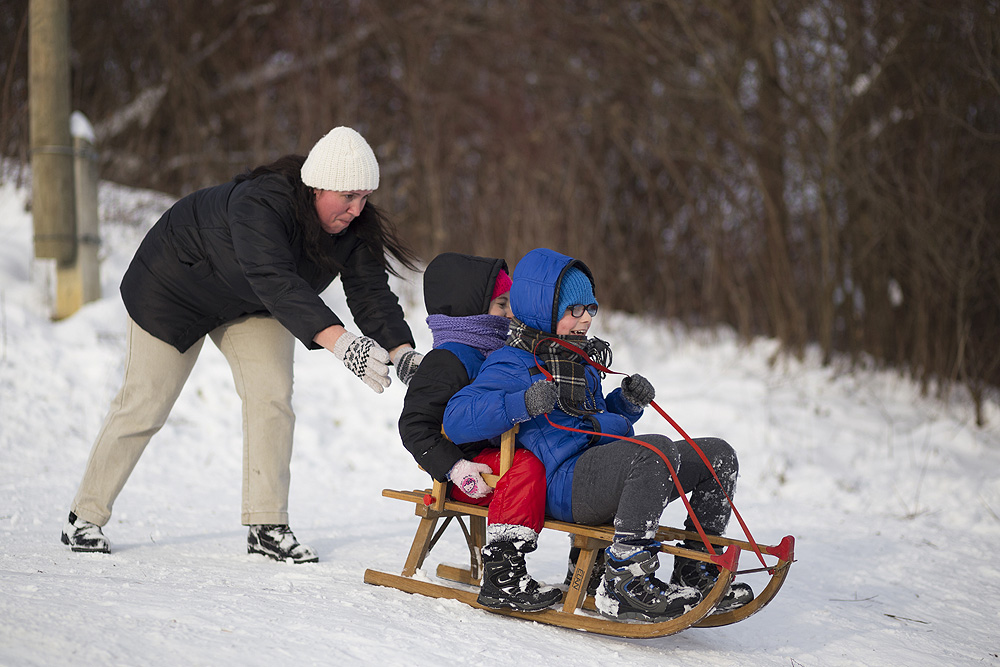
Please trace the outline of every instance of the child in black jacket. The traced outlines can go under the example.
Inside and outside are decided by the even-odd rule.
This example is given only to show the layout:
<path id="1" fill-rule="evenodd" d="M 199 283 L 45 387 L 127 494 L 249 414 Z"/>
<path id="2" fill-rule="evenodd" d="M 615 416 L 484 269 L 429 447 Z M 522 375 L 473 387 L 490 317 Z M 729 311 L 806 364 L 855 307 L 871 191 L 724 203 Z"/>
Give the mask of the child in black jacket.
<path id="1" fill-rule="evenodd" d="M 500 480 L 495 490 L 487 485 L 481 475 L 499 468 L 500 449 L 487 440 L 457 445 L 442 435 L 441 425 L 446 405 L 453 394 L 474 380 L 487 356 L 504 345 L 508 335 L 510 278 L 504 260 L 444 252 L 429 263 L 424 274 L 424 296 L 428 314 L 427 322 L 434 335 L 433 348 L 423 359 L 409 385 L 399 421 L 400 439 L 419 465 L 438 481 L 450 481 L 449 494 L 454 500 L 488 506 L 486 545 L 483 549 L 484 576 L 478 602 L 486 607 L 538 611 L 560 600 L 560 590 L 542 587 L 526 573 L 525 554 L 534 550 L 544 522 L 546 489 L 544 466 L 526 449 L 516 450 L 512 467 Z"/>

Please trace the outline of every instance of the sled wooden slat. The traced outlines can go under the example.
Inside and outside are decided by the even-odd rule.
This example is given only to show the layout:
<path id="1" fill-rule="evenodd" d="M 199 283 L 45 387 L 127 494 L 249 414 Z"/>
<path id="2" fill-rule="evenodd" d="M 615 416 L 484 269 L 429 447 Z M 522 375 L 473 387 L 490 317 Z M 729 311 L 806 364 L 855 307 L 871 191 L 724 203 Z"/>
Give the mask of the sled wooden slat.
<path id="1" fill-rule="evenodd" d="M 364 581 L 369 584 L 391 587 L 405 592 L 429 597 L 459 600 L 467 605 L 493 613 L 556 626 L 599 634 L 630 638 L 654 638 L 674 634 L 688 628 L 711 612 L 715 605 L 722 596 L 732 577 L 731 572 L 723 569 L 715 586 L 699 605 L 682 615 L 670 620 L 653 623 L 637 623 L 613 620 L 580 612 L 574 612 L 552 608 L 536 612 L 525 612 L 491 609 L 478 604 L 476 592 L 451 587 L 369 569 L 365 571 Z"/>
<path id="2" fill-rule="evenodd" d="M 569 523 L 551 519 L 546 519 L 543 528 L 601 540 L 608 544 L 613 540 L 614 530 L 612 525 L 594 526 Z M 420 490 L 408 491 L 384 489 L 381 496 L 411 502 L 417 504 L 417 514 L 422 516 L 425 511 L 435 511 L 431 508 L 424 506 L 425 499 L 433 490 Z M 488 507 L 474 505 L 451 500 L 446 500 L 441 507 L 442 516 L 453 515 L 464 515 L 486 517 L 488 513 Z M 674 541 L 685 539 L 689 532 L 667 527 L 660 527 L 656 538 Z M 677 554 L 682 552 L 694 559 L 709 561 L 710 559 L 706 554 L 690 554 L 685 550 L 664 544 L 666 552 Z M 749 543 L 742 543 L 737 540 L 726 540 L 732 544 L 747 545 L 742 548 L 749 548 Z M 698 539 L 697 533 L 691 533 Z"/>
<path id="3" fill-rule="evenodd" d="M 561 606 L 535 612 L 489 609 L 478 604 L 476 591 L 413 578 L 446 526 L 456 522 L 463 532 L 470 554 L 470 567 L 439 564 L 435 572 L 438 578 L 468 587 L 478 587 L 482 574 L 481 550 L 484 545 L 488 507 L 447 499 L 447 484 L 435 481 L 431 489 L 407 491 L 383 489 L 382 496 L 415 504 L 415 514 L 421 518 L 400 576 L 370 569 L 365 571 L 364 582 L 431 597 L 453 599 L 490 612 L 583 631 L 629 638 L 661 637 L 692 627 L 716 627 L 738 622 L 756 613 L 772 600 L 786 579 L 794 556 L 794 538 L 787 536 L 777 545 L 757 545 L 763 555 L 775 558 L 777 562 L 766 567 L 771 576 L 766 586 L 750 603 L 729 612 L 711 613 L 739 571 L 738 563 L 742 550 L 752 551 L 754 546 L 746 541 L 718 536 L 708 536 L 709 541 L 720 555 L 713 558 L 709 554 L 668 543 L 689 540 L 700 543 L 700 534 L 661 525 L 656 535 L 661 551 L 674 555 L 714 563 L 719 566 L 720 575 L 715 585 L 695 608 L 677 618 L 657 623 L 640 623 L 611 619 L 597 615 L 593 597 L 587 595 L 586 588 L 599 550 L 609 545 L 614 537 L 613 525 L 591 526 L 547 519 L 544 523 L 544 530 L 573 534 L 573 545 L 581 550 Z M 502 437 L 500 475 L 483 475 L 489 485 L 494 487 L 513 461 L 515 427 Z"/>

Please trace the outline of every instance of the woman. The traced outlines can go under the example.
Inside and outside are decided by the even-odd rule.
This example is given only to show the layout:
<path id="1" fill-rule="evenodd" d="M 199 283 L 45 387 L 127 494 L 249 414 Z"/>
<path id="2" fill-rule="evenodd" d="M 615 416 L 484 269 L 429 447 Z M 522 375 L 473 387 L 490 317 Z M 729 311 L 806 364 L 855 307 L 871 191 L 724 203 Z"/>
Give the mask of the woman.
<path id="1" fill-rule="evenodd" d="M 110 544 L 101 529 L 111 517 L 112 506 L 152 435 L 162 427 L 208 335 L 228 360 L 243 407 L 244 453 L 242 523 L 249 526 L 248 552 L 297 563 L 318 561 L 316 551 L 299 543 L 289 528 L 287 511 L 294 416 L 291 403 L 294 339 L 312 349 L 327 348 L 377 394 L 390 384 L 387 364 L 395 363 L 399 379 L 406 384 L 421 361 L 396 296 L 389 290 L 387 253 L 411 269 L 413 256 L 397 237 L 391 224 L 366 200 L 379 184 L 379 165 L 367 141 L 353 129 L 338 126 L 317 142 L 306 158 L 289 155 L 222 184 L 195 192 L 174 204 L 147 233 L 123 278 L 121 293 L 129 316 L 124 382 L 96 439 L 61 539 L 75 551 L 110 552 Z M 318 295 L 339 275 L 361 337 L 349 332 Z"/>

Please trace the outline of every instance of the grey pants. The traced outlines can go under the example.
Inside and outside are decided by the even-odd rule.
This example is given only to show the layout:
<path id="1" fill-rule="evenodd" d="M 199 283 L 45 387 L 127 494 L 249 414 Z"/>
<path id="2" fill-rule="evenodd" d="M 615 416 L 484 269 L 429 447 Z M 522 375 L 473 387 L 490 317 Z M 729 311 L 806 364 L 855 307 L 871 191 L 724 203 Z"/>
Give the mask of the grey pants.
<path id="1" fill-rule="evenodd" d="M 237 391 L 242 400 L 243 451 L 242 524 L 286 524 L 294 418 L 291 402 L 294 337 L 271 316 L 245 316 L 221 326 L 208 334 L 230 364 Z M 162 428 L 194 365 L 204 342 L 204 337 L 184 353 L 144 331 L 129 317 L 126 358 L 123 382 L 92 448 L 72 509 L 81 518 L 103 527 L 110 518 L 113 505 L 152 436 Z M 216 446 L 206 441 L 205 447 Z"/>
<path id="2" fill-rule="evenodd" d="M 574 470 L 572 493 L 572 508 L 575 522 L 593 525 L 609 523 L 613 520 L 616 531 L 616 541 L 628 539 L 652 539 L 665 506 L 679 496 L 667 466 L 656 453 L 640 445 L 626 441 L 616 441 L 588 449 L 580 457 Z M 698 438 L 694 441 L 704 452 L 722 483 L 721 488 L 694 449 L 685 441 L 672 442 L 663 435 L 638 435 L 634 437 L 653 446 L 669 459 L 685 492 L 690 494 L 690 504 L 706 533 L 721 535 L 728 524 L 731 509 L 723 491 L 732 499 L 738 474 L 738 461 L 735 451 L 726 441 L 716 438 Z M 689 516 L 684 525 L 687 530 L 696 530 Z"/>

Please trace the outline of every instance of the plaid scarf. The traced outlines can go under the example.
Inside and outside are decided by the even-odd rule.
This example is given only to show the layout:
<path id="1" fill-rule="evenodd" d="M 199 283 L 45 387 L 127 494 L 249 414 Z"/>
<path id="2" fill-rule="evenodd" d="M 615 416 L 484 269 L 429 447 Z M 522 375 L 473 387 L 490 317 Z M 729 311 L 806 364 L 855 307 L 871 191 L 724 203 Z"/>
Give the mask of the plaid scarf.
<path id="1" fill-rule="evenodd" d="M 607 367 L 611 362 L 611 350 L 608 343 L 597 338 L 588 338 L 584 336 L 562 336 L 546 333 L 528 326 L 516 318 L 511 323 L 507 345 L 534 354 L 544 362 L 559 390 L 558 407 L 569 415 L 578 416 L 600 412 L 594 393 L 589 390 L 586 378 L 586 361 L 582 356 L 551 339 L 563 340 L 583 350 L 590 358 Z"/>

